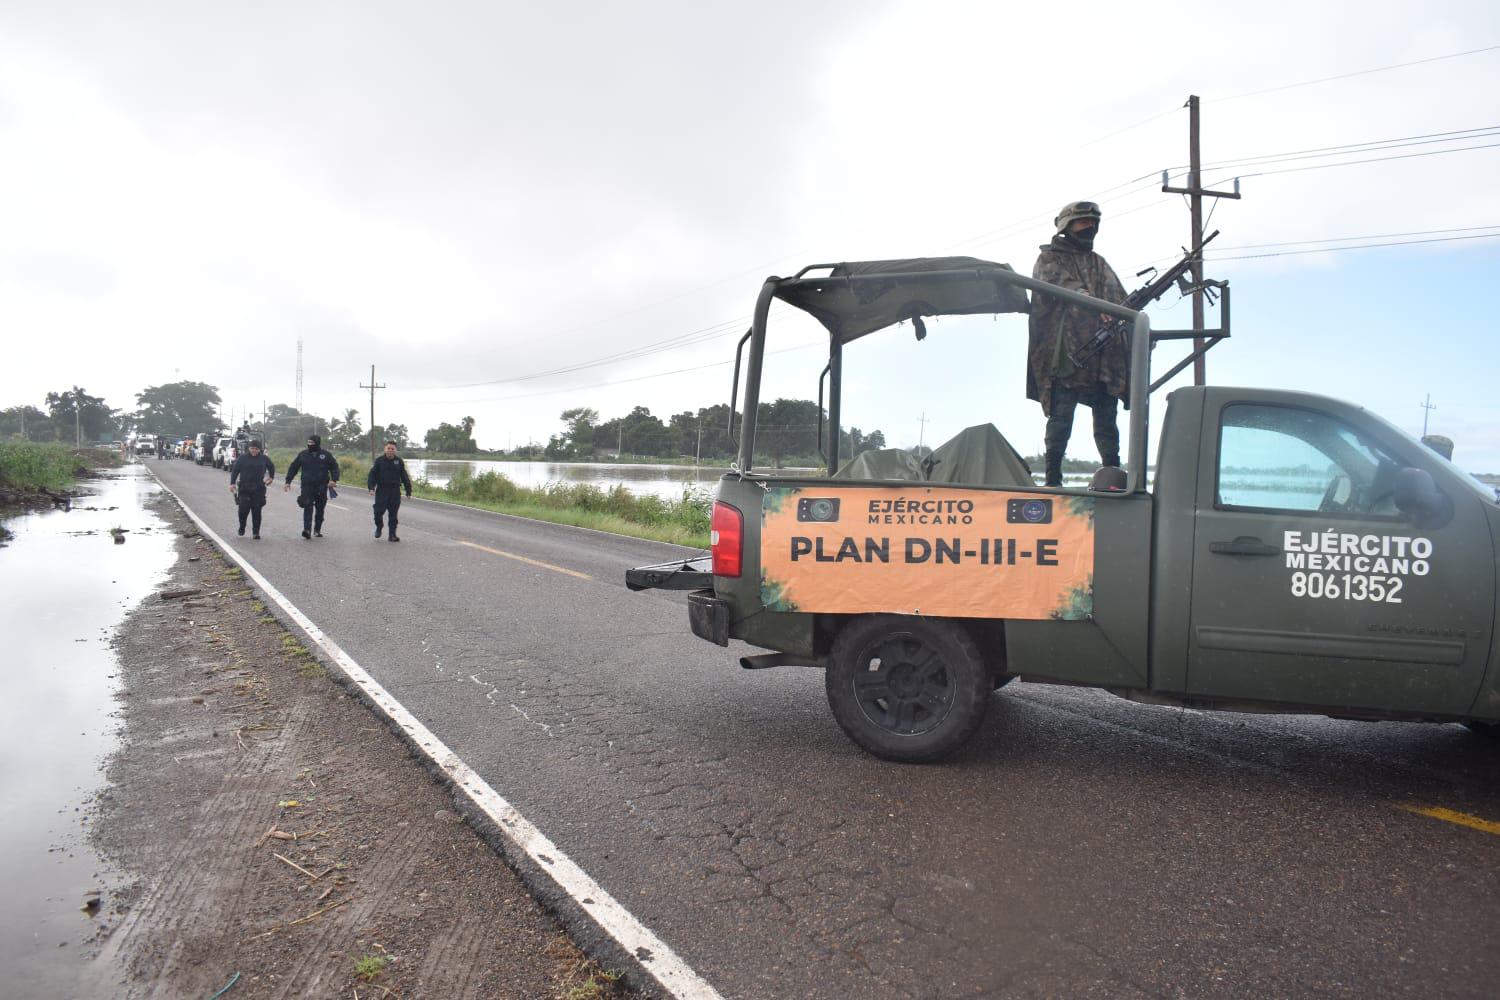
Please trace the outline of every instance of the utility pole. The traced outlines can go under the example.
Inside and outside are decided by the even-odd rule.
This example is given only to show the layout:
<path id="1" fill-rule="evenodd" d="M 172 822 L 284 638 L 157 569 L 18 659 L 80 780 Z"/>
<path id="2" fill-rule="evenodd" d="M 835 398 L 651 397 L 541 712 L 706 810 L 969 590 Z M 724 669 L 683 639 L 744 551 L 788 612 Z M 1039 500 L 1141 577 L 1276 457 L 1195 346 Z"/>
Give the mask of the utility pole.
<path id="1" fill-rule="evenodd" d="M 920 451 L 924 445 L 925 435 L 925 424 L 930 421 L 925 416 L 925 409 L 919 419 L 919 440 L 918 451 Z"/>
<path id="2" fill-rule="evenodd" d="M 1431 404 L 1430 397 L 1430 393 L 1428 393 L 1423 403 L 1419 404 L 1424 410 L 1424 419 L 1422 437 L 1425 438 L 1428 436 L 1428 420 L 1431 411 L 1437 408 L 1435 404 Z"/>
<path id="3" fill-rule="evenodd" d="M 1240 200 L 1239 181 L 1236 177 L 1233 192 L 1214 191 L 1203 188 L 1201 172 L 1200 125 L 1200 98 L 1192 94 L 1185 105 L 1189 110 L 1189 170 L 1186 187 L 1176 188 L 1169 186 L 1164 172 L 1162 192 L 1188 195 L 1190 204 L 1191 240 L 1190 249 L 1194 255 L 1191 265 L 1193 330 L 1198 333 L 1205 329 L 1204 311 L 1203 270 L 1201 255 L 1204 226 L 1203 222 L 1202 203 L 1204 196 Z M 1204 354 L 1199 353 L 1194 360 L 1194 385 L 1206 385 L 1206 370 Z M 1203 336 L 1198 336 L 1193 339 L 1193 351 L 1202 352 L 1204 344 Z"/>
<path id="4" fill-rule="evenodd" d="M 295 398 L 294 405 L 300 417 L 303 411 L 303 340 L 300 336 L 297 341 L 295 380 Z"/>
<path id="5" fill-rule="evenodd" d="M 375 415 L 374 417 L 375 390 L 388 387 L 384 384 L 376 384 L 375 379 L 375 366 L 371 364 L 371 382 L 367 385 L 362 383 L 360 387 L 370 389 L 370 411 L 369 409 L 371 461 L 373 465 L 377 453 Z"/>
<path id="6" fill-rule="evenodd" d="M 75 391 L 74 396 L 75 420 L 75 450 L 81 449 L 81 404 L 80 400 L 81 392 Z"/>
<path id="7" fill-rule="evenodd" d="M 705 411 L 700 410 L 700 417 L 697 434 L 697 443 L 695 453 L 695 469 L 701 464 L 701 447 L 702 431 Z"/>

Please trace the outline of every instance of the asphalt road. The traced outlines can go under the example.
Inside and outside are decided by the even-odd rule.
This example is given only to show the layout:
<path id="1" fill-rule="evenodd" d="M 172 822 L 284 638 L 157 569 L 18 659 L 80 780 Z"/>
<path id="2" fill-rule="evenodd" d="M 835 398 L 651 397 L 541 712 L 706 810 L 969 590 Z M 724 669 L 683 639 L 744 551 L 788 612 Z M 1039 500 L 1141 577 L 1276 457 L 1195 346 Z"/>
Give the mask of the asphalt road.
<path id="1" fill-rule="evenodd" d="M 1430 806 L 1500 823 L 1500 745 L 1459 727 L 1208 713 L 1134 705 L 1093 690 L 1014 683 L 996 696 L 984 728 L 963 754 L 940 766 L 904 767 L 869 758 L 844 739 L 827 709 L 816 669 L 739 670 L 738 655 L 691 637 L 680 596 L 625 591 L 623 570 L 680 552 L 668 546 L 417 501 L 404 504 L 400 545 L 373 540 L 368 495 L 352 487 L 332 502 L 324 539 L 303 541 L 297 505 L 276 487 L 261 542 L 236 538 L 225 474 L 179 461 L 151 462 L 160 477 L 389 690 L 727 997 L 1243 997 L 1500 996 L 1500 835 L 1404 809 Z"/>

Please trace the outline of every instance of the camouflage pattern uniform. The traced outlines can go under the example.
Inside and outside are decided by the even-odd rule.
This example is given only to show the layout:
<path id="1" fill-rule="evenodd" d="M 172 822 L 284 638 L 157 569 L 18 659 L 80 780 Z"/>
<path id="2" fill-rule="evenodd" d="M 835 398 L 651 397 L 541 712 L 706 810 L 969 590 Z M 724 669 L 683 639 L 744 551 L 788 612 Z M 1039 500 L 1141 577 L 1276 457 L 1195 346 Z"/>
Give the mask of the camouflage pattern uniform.
<path id="1" fill-rule="evenodd" d="M 1074 410 L 1080 402 L 1093 411 L 1094 434 L 1103 465 L 1119 466 L 1119 434 L 1116 422 L 1118 401 L 1128 397 L 1129 359 L 1128 338 L 1117 338 L 1079 369 L 1067 356 L 1082 346 L 1105 322 L 1098 313 L 1034 292 L 1030 311 L 1027 398 L 1039 401 L 1048 420 L 1046 430 L 1046 482 L 1053 486 L 1061 483 L 1061 464 L 1072 429 Z M 1114 303 L 1122 303 L 1128 296 L 1115 273 L 1100 254 L 1076 246 L 1060 233 L 1041 249 L 1032 277 Z"/>

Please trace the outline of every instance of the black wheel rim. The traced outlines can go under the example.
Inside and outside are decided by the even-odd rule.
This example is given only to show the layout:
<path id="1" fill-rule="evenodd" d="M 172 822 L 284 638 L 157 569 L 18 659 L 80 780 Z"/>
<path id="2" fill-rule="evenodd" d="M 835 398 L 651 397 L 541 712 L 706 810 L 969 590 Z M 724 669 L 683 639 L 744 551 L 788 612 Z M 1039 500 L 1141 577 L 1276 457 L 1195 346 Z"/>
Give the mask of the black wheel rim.
<path id="1" fill-rule="evenodd" d="M 885 638 L 866 647 L 857 660 L 852 683 L 856 702 L 869 723 L 895 735 L 916 736 L 930 732 L 943 723 L 952 708 L 955 690 L 951 675 L 939 652 L 912 634 L 901 634 Z"/>

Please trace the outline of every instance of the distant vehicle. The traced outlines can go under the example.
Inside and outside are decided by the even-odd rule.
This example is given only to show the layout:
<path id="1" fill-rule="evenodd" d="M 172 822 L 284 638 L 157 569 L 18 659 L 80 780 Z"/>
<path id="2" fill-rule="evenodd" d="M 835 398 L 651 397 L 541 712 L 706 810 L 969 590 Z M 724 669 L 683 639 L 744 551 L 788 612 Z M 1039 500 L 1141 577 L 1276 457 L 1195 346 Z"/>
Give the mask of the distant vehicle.
<path id="1" fill-rule="evenodd" d="M 237 439 L 225 436 L 218 438 L 212 454 L 212 463 L 215 468 L 227 470 L 240 455 L 240 445 Z"/>
<path id="2" fill-rule="evenodd" d="M 152 454 L 155 450 L 155 438 L 150 436 L 138 436 L 135 440 L 133 450 L 137 455 L 144 454 Z"/>
<path id="3" fill-rule="evenodd" d="M 192 456 L 197 465 L 209 465 L 213 463 L 213 453 L 216 435 L 208 433 L 199 433 L 193 440 L 193 447 Z"/>

